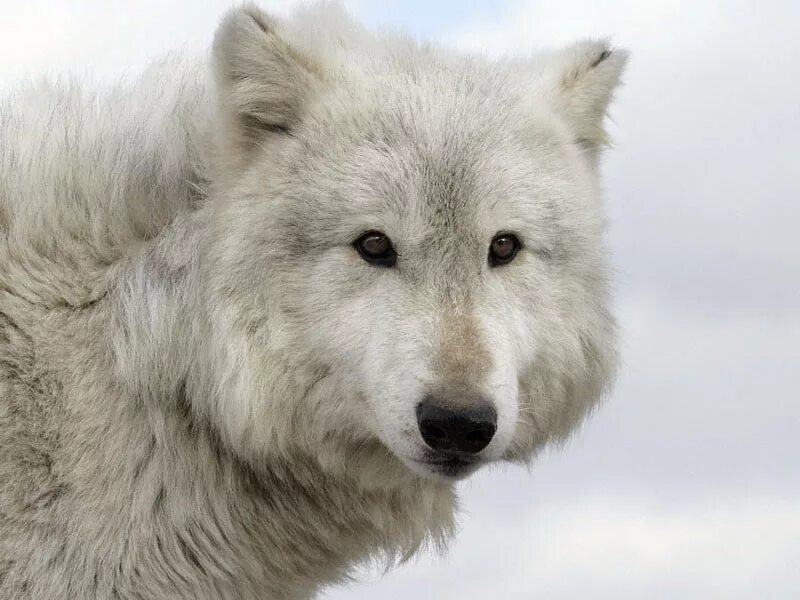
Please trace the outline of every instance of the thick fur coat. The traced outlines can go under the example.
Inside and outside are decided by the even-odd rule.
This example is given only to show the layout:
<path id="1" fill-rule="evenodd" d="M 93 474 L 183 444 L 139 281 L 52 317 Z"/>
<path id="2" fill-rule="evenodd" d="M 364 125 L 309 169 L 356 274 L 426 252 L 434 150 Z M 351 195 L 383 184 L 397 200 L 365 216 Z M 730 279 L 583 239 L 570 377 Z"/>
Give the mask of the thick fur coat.
<path id="1" fill-rule="evenodd" d="M 596 171 L 607 107 L 626 57 L 603 42 L 585 42 L 549 56 L 491 61 L 364 30 L 336 8 L 320 5 L 281 22 L 251 7 L 230 12 L 217 33 L 211 62 L 173 57 L 153 66 L 136 83 L 95 93 L 75 84 L 26 86 L 0 104 L 0 599 L 309 598 L 364 559 L 403 559 L 425 543 L 442 544 L 453 531 L 454 481 L 487 461 L 526 461 L 548 442 L 565 437 L 605 392 L 615 370 L 614 322 L 608 310 L 607 269 Z M 473 467 L 446 473 L 429 460 L 413 414 L 420 397 L 443 390 L 457 400 L 477 390 L 497 409 L 497 432 Z M 370 229 L 387 233 L 397 248 L 397 268 L 382 269 L 361 260 L 352 243 Z M 487 248 L 497 231 L 514 232 L 523 245 L 513 262 L 499 269 L 487 266 Z"/>

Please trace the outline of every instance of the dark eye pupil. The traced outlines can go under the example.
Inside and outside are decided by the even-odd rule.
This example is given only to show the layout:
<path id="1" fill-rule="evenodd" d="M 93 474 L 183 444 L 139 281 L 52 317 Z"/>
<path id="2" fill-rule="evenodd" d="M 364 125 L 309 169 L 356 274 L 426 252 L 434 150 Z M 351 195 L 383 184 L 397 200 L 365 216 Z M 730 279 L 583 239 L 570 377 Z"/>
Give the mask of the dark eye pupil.
<path id="1" fill-rule="evenodd" d="M 365 252 L 371 255 L 379 255 L 384 253 L 389 249 L 390 245 L 388 238 L 382 235 L 377 234 L 375 235 L 371 235 L 365 238 L 362 243 Z"/>
<path id="2" fill-rule="evenodd" d="M 519 250 L 520 244 L 516 236 L 508 234 L 502 234 L 495 237 L 492 241 L 490 246 L 489 261 L 491 266 L 499 266 L 512 261 Z"/>
<path id="3" fill-rule="evenodd" d="M 506 237 L 496 239 L 493 243 L 493 250 L 495 254 L 500 257 L 507 257 L 512 253 L 514 249 L 514 244 L 512 239 Z"/>
<path id="4" fill-rule="evenodd" d="M 396 255 L 390 239 L 385 235 L 379 232 L 374 231 L 363 234 L 354 244 L 355 248 L 363 259 L 367 262 L 378 266 L 391 267 L 396 264 Z"/>

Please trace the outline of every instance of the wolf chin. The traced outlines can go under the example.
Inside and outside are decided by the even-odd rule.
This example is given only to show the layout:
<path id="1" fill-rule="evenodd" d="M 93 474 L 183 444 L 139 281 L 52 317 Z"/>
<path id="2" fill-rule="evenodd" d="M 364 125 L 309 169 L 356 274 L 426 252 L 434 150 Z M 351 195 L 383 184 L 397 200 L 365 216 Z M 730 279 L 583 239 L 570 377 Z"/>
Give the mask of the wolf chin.
<path id="1" fill-rule="evenodd" d="M 137 82 L 92 93 L 69 82 L 21 87 L 0 104 L 0 566 L 0 599 L 99 598 L 305 598 L 344 578 L 360 560 L 403 560 L 424 544 L 442 545 L 453 532 L 454 483 L 489 462 L 528 462 L 546 443 L 564 439 L 606 392 L 615 370 L 615 328 L 609 305 L 603 216 L 598 196 L 597 158 L 607 141 L 602 123 L 627 55 L 601 41 L 581 42 L 565 50 L 524 60 L 467 56 L 392 34 L 374 35 L 328 4 L 279 20 L 248 6 L 227 14 L 216 35 L 210 67 L 204 60 L 173 56 L 149 68 Z"/>

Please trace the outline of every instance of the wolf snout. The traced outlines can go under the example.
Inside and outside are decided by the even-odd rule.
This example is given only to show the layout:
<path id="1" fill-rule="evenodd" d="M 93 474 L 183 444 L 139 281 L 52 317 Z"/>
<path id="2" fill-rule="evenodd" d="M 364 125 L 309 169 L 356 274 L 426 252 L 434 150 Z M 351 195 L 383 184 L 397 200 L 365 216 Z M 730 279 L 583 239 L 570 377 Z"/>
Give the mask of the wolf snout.
<path id="1" fill-rule="evenodd" d="M 497 429 L 497 412 L 489 402 L 483 402 L 477 406 L 458 408 L 452 408 L 436 402 L 436 398 L 428 397 L 415 408 L 419 430 L 424 441 L 431 449 L 448 456 L 476 455 L 489 445 Z"/>

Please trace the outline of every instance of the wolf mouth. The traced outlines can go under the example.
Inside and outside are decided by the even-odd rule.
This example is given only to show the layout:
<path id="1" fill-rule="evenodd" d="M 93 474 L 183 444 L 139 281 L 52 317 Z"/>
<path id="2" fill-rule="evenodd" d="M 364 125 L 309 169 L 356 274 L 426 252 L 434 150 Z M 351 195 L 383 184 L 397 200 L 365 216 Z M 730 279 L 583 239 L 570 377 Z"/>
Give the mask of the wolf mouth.
<path id="1" fill-rule="evenodd" d="M 476 459 L 460 457 L 435 458 L 431 457 L 416 461 L 416 462 L 437 474 L 450 478 L 461 478 L 475 471 L 484 461 Z"/>

